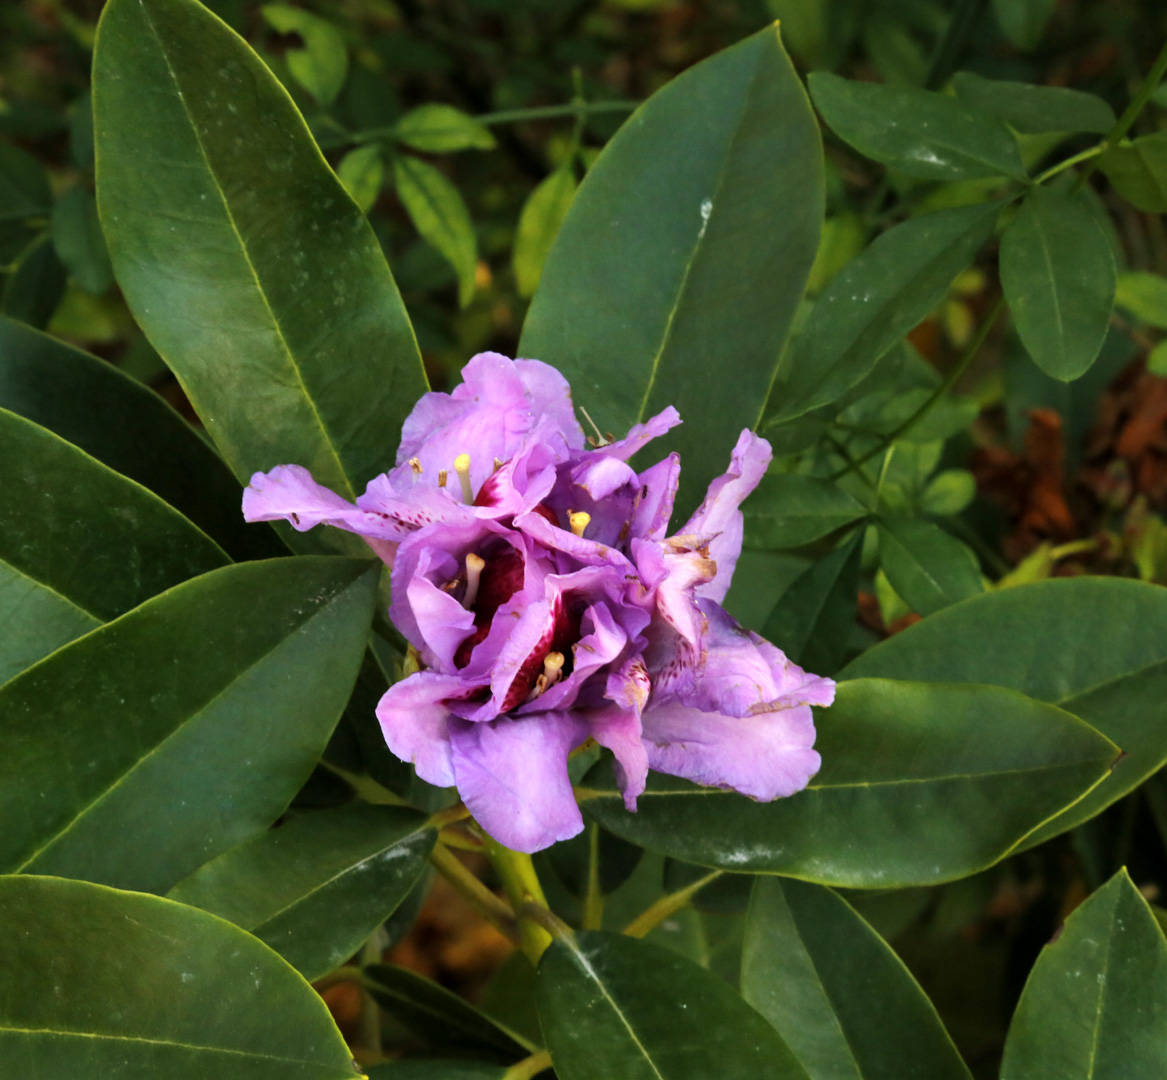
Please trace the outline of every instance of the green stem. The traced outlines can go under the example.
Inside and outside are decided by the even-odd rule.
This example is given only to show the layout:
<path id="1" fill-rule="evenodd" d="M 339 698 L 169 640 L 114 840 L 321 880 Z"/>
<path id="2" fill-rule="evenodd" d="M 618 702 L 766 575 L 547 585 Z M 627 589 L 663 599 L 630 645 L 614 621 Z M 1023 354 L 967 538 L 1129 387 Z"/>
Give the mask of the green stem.
<path id="1" fill-rule="evenodd" d="M 533 903 L 547 910 L 548 905 L 529 854 L 517 852 L 503 846 L 487 835 L 486 844 L 488 853 L 514 911 L 519 919 L 519 937 L 521 946 L 533 964 L 537 964 L 543 952 L 551 942 L 553 936 L 537 921 L 533 920 L 526 906 Z"/>
<path id="2" fill-rule="evenodd" d="M 362 976 L 361 968 L 356 965 L 345 965 L 317 980 L 312 984 L 319 994 L 334 986 L 346 982 L 360 983 Z"/>
<path id="3" fill-rule="evenodd" d="M 383 1056 L 380 1007 L 372 995 L 362 986 L 362 1003 L 360 1027 L 362 1044 L 368 1049 L 374 1060 L 380 1060 Z M 385 939 L 383 927 L 378 926 L 367 940 L 361 951 L 361 967 L 382 962 Z"/>
<path id="4" fill-rule="evenodd" d="M 963 355 L 932 394 L 902 423 L 889 435 L 878 444 L 828 479 L 836 481 L 858 469 L 907 434 L 927 415 L 940 399 L 952 389 L 972 363 L 1005 305 L 1003 294 L 996 302 L 974 337 L 969 343 Z"/>
<path id="5" fill-rule="evenodd" d="M 589 852 L 587 886 L 584 902 L 582 928 L 586 930 L 597 930 L 602 928 L 604 897 L 600 886 L 599 865 L 599 826 L 592 823 L 589 827 Z"/>
<path id="6" fill-rule="evenodd" d="M 454 888 L 461 895 L 470 902 L 502 933 L 509 939 L 518 943 L 519 939 L 514 926 L 515 914 L 511 907 L 493 893 L 473 874 L 469 871 L 453 853 L 442 844 L 438 842 L 430 856 L 431 863 Z"/>
<path id="7" fill-rule="evenodd" d="M 451 825 L 469 818 L 471 812 L 460 802 L 433 814 L 426 823 L 426 826 L 440 831 L 447 826 Z"/>
<path id="8" fill-rule="evenodd" d="M 586 116 L 616 113 L 630 113 L 640 106 L 640 102 L 628 100 L 589 102 L 575 101 L 560 105 L 510 109 L 481 114 L 473 118 L 479 123 L 488 126 L 493 126 L 549 119 L 574 118 L 581 122 Z M 352 143 L 363 143 L 395 138 L 397 129 L 396 124 L 353 132 L 346 132 L 336 140 L 326 140 L 329 148 Z"/>
<path id="9" fill-rule="evenodd" d="M 503 1076 L 502 1080 L 529 1080 L 544 1071 L 550 1068 L 552 1063 L 549 1052 L 544 1049 L 518 1062 L 509 1068 Z"/>
<path id="10" fill-rule="evenodd" d="M 1100 143 L 1066 159 L 1046 170 L 1031 181 L 1035 185 L 1040 185 L 1069 168 L 1083 161 L 1096 157 L 1102 153 L 1105 148 L 1104 144 Z"/>
<path id="11" fill-rule="evenodd" d="M 686 905 L 696 893 L 723 874 L 722 870 L 715 870 L 687 886 L 667 895 L 654 903 L 624 928 L 623 934 L 638 938 L 644 937 L 666 919 Z"/>
<path id="12" fill-rule="evenodd" d="M 1167 43 L 1165 43 L 1146 78 L 1138 91 L 1111 131 L 1103 141 L 1099 151 L 1104 151 L 1113 147 L 1123 138 L 1133 125 L 1167 72 Z M 1079 175 L 1074 190 L 1081 190 L 1096 164 L 1093 160 Z"/>

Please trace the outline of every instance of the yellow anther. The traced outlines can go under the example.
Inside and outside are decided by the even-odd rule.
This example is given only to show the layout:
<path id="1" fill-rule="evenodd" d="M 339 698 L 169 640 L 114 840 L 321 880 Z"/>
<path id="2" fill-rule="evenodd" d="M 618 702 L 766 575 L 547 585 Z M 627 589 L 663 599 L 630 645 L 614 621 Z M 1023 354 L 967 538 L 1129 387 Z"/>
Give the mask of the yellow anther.
<path id="1" fill-rule="evenodd" d="M 415 484 L 417 480 L 421 475 L 423 471 L 422 465 L 419 459 L 416 456 L 409 459 L 409 464 L 411 468 L 413 481 Z"/>
<path id="2" fill-rule="evenodd" d="M 470 481 L 470 474 L 471 460 L 468 454 L 463 453 L 457 456 L 454 462 L 454 468 L 459 478 L 464 500 L 467 504 L 473 504 L 474 496 Z"/>
<path id="3" fill-rule="evenodd" d="M 564 654 L 554 651 L 548 653 L 543 662 L 543 675 L 546 680 L 546 685 L 550 686 L 556 682 L 560 676 L 565 662 Z"/>
<path id="4" fill-rule="evenodd" d="M 448 470 L 440 469 L 438 475 L 438 484 L 439 488 L 445 488 L 448 480 Z"/>
<path id="5" fill-rule="evenodd" d="M 471 609 L 475 601 L 479 587 L 481 574 L 485 566 L 485 560 L 474 553 L 468 553 L 465 559 L 467 582 L 466 590 L 462 602 L 462 606 L 467 609 Z"/>
<path id="6" fill-rule="evenodd" d="M 582 512 L 569 512 L 569 519 L 571 530 L 575 536 L 582 538 L 585 530 L 590 523 L 591 519 L 589 513 Z"/>

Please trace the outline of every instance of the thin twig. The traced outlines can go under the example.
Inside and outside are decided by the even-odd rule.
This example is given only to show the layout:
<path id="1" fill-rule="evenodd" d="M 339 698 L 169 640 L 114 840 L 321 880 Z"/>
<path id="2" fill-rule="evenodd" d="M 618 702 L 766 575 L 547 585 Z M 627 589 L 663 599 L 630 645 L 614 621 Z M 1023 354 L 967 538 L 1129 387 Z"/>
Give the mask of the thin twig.
<path id="1" fill-rule="evenodd" d="M 548 1050 L 540 1050 L 510 1067 L 503 1076 L 502 1080 L 529 1080 L 544 1071 L 550 1068 L 552 1063 Z"/>
<path id="2" fill-rule="evenodd" d="M 715 870 L 687 886 L 663 897 L 644 911 L 624 928 L 623 935 L 640 938 L 645 936 L 673 914 L 688 904 L 695 894 L 723 874 L 722 870 Z"/>
<path id="3" fill-rule="evenodd" d="M 485 918 L 510 940 L 518 944 L 519 938 L 515 924 L 515 913 L 508 904 L 492 892 L 458 860 L 456 856 L 442 844 L 438 842 L 430 856 L 430 860 L 437 870 L 462 896 L 473 904 Z"/>

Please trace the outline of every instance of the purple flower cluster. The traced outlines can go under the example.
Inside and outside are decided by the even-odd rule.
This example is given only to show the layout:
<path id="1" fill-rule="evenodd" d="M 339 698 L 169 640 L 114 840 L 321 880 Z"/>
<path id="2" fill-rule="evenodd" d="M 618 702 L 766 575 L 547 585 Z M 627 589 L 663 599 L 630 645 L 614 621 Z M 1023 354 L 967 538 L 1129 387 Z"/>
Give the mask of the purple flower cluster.
<path id="1" fill-rule="evenodd" d="M 671 407 L 619 440 L 589 447 L 574 412 L 568 383 L 548 364 L 483 353 L 469 361 L 454 392 L 425 394 L 405 423 L 395 469 L 373 480 L 354 505 L 319 484 L 299 465 L 283 465 L 253 476 L 242 501 L 247 521 L 286 519 L 301 531 L 323 523 L 359 534 L 392 569 L 390 618 L 415 649 L 421 669 L 390 688 L 376 710 L 389 748 L 432 784 L 456 787 L 480 826 L 505 846 L 530 853 L 577 834 L 584 827 L 568 777 L 567 756 L 590 738 L 613 752 L 626 806 L 633 811 L 650 768 L 767 801 L 802 789 L 820 766 L 810 706 L 831 704 L 835 683 L 804 672 L 767 641 L 739 626 L 722 608 L 742 543 L 741 502 L 758 483 L 772 458 L 768 443 L 744 430 L 727 472 L 712 483 L 701 507 L 673 536 L 666 536 L 681 465 L 675 453 L 638 474 L 627 462 L 631 455 L 681 421 Z"/>

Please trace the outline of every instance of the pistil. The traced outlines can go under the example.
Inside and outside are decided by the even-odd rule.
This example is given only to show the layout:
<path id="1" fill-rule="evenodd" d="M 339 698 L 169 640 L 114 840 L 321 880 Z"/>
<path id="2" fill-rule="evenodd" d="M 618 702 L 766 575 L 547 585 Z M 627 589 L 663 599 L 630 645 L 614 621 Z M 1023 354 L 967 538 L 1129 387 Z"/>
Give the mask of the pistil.
<path id="1" fill-rule="evenodd" d="M 468 553 L 465 558 L 465 564 L 467 579 L 467 585 L 461 605 L 468 610 L 472 608 L 477 596 L 482 572 L 486 564 L 484 559 L 474 553 Z"/>
<path id="2" fill-rule="evenodd" d="M 585 530 L 590 523 L 591 518 L 588 513 L 580 511 L 581 512 L 569 512 L 569 519 L 571 530 L 576 537 L 582 538 Z"/>
<path id="3" fill-rule="evenodd" d="M 460 482 L 465 503 L 473 505 L 474 495 L 470 481 L 470 474 L 471 460 L 468 454 L 464 453 L 459 455 L 454 462 L 454 467 Z"/>

